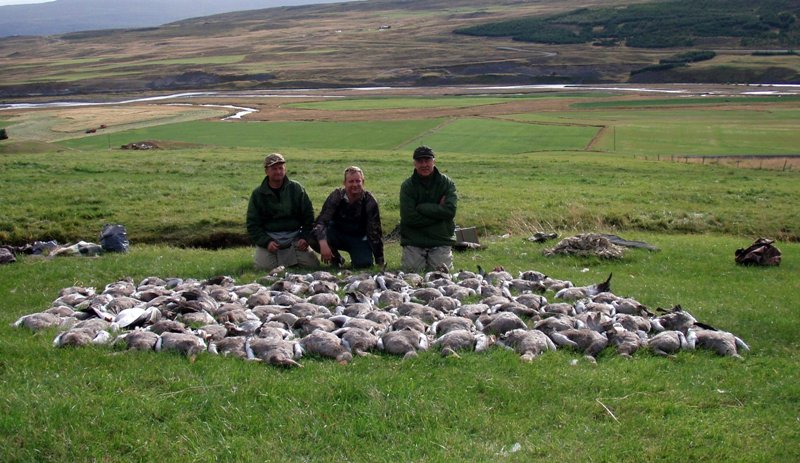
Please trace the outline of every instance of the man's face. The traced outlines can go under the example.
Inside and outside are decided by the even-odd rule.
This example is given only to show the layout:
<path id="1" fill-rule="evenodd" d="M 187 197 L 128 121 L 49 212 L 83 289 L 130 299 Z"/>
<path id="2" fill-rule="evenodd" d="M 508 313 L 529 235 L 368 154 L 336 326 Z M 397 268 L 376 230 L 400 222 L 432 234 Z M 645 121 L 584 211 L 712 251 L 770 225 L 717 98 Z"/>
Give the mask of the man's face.
<path id="1" fill-rule="evenodd" d="M 286 174 L 285 163 L 278 163 L 270 166 L 266 168 L 266 174 L 269 179 L 269 183 L 273 186 L 279 186 L 282 184 Z"/>
<path id="2" fill-rule="evenodd" d="M 426 157 L 422 158 L 416 159 L 415 158 L 414 163 L 417 174 L 423 177 L 427 177 L 433 173 L 435 163 L 435 159 L 431 157 Z"/>
<path id="3" fill-rule="evenodd" d="M 364 191 L 363 187 L 364 183 L 364 179 L 362 174 L 358 172 L 354 172 L 346 175 L 344 183 L 345 190 L 349 198 L 354 199 L 360 197 Z"/>

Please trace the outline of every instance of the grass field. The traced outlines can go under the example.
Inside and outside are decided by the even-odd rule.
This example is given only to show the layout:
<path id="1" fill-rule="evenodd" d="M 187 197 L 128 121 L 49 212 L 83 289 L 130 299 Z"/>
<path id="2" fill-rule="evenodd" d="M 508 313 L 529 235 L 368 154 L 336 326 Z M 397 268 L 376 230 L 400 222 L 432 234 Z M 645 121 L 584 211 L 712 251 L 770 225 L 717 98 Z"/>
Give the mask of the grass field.
<path id="1" fill-rule="evenodd" d="M 795 298 L 800 291 L 800 229 L 798 173 L 644 160 L 642 153 L 723 152 L 739 144 L 779 153 L 799 145 L 796 108 L 760 102 L 749 114 L 741 108 L 683 107 L 667 110 L 633 107 L 535 111 L 496 118 L 469 117 L 360 122 L 181 122 L 78 138 L 56 144 L 0 144 L 0 243 L 20 243 L 43 239 L 95 241 L 104 222 L 125 223 L 132 243 L 131 252 L 91 258 L 22 258 L 0 271 L 0 461 L 515 461 L 701 461 L 796 462 L 800 457 L 800 367 Z M 110 348 L 53 349 L 54 330 L 35 334 L 8 326 L 19 316 L 45 309 L 65 286 L 84 285 L 98 288 L 127 276 L 138 282 L 148 276 L 195 278 L 229 275 L 244 284 L 258 279 L 244 235 L 244 213 L 250 192 L 261 180 L 264 149 L 285 151 L 289 175 L 304 184 L 317 208 L 341 179 L 341 170 L 353 163 L 365 168 L 367 188 L 379 199 L 385 233 L 399 222 L 398 186 L 412 171 L 410 152 L 420 142 L 436 148 L 438 166 L 455 180 L 459 193 L 458 224 L 478 227 L 484 249 L 455 254 L 455 269 L 503 266 L 513 273 L 533 269 L 583 285 L 601 281 L 611 272 L 614 293 L 634 297 L 651 308 L 681 305 L 700 320 L 741 336 L 752 348 L 742 361 L 697 351 L 666 359 L 641 351 L 628 361 L 606 350 L 593 366 L 567 350 L 549 353 L 529 365 L 499 348 L 453 360 L 428 351 L 410 362 L 386 355 L 355 359 L 348 367 L 318 358 L 303 358 L 303 369 L 287 370 L 203 354 L 193 364 L 178 355 L 124 352 Z M 621 261 L 541 255 L 549 245 L 526 241 L 535 230 L 556 231 L 563 237 L 582 231 L 605 231 L 656 245 L 661 251 L 629 250 Z M 732 253 L 759 236 L 776 237 L 784 259 L 779 268 L 736 267 Z M 126 152 L 116 146 L 141 139 L 193 143 L 191 148 Z M 397 241 L 388 241 L 386 255 L 390 270 L 398 270 L 401 250 Z"/>

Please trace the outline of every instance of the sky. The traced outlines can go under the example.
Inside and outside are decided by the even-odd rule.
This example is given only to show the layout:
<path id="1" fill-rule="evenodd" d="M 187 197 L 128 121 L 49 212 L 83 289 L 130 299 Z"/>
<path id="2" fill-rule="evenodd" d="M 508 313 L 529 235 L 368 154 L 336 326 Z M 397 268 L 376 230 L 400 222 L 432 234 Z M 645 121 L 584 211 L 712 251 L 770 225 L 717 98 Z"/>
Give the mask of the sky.
<path id="1" fill-rule="evenodd" d="M 19 4 L 24 4 L 43 3 L 51 1 L 56 1 L 54 0 L 0 0 L 0 6 L 14 5 Z"/>

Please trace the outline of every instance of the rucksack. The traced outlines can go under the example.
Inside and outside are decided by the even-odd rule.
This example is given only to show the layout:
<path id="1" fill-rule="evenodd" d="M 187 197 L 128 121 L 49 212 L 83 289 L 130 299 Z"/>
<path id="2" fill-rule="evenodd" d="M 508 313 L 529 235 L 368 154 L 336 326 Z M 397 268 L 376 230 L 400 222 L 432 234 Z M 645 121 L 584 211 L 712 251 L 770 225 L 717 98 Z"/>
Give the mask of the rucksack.
<path id="1" fill-rule="evenodd" d="M 747 248 L 740 248 L 735 251 L 735 263 L 742 265 L 777 266 L 781 263 L 781 251 L 777 248 L 773 246 L 774 240 L 763 238 L 759 238 Z"/>
<path id="2" fill-rule="evenodd" d="M 129 247 L 129 241 L 127 236 L 127 232 L 124 226 L 119 224 L 105 224 L 100 234 L 99 241 L 103 250 L 110 252 L 127 252 Z"/>

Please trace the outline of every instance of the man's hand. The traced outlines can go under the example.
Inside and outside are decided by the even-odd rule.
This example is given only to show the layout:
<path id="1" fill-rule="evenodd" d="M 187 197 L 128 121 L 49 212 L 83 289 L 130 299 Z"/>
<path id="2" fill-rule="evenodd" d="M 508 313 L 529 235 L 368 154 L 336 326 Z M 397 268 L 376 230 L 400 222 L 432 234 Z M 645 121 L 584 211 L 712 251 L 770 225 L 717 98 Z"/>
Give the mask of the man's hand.
<path id="1" fill-rule="evenodd" d="M 297 249 L 301 251 L 305 251 L 309 248 L 309 244 L 306 240 L 301 238 L 297 242 Z"/>
<path id="2" fill-rule="evenodd" d="M 278 252 L 279 248 L 277 241 L 273 240 L 271 241 L 270 241 L 267 248 L 268 252 L 272 253 L 274 254 Z"/>
<path id="3" fill-rule="evenodd" d="M 326 240 L 319 240 L 320 250 L 320 256 L 323 263 L 329 264 L 332 260 L 333 257 L 331 248 L 329 246 Z"/>

